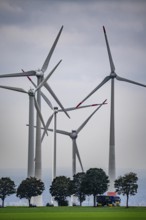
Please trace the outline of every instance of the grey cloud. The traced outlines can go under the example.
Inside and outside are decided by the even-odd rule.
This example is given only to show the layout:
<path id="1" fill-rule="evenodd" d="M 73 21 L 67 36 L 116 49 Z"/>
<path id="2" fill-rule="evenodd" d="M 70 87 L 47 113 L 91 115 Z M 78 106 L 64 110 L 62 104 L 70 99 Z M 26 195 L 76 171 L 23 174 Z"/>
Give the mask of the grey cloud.
<path id="1" fill-rule="evenodd" d="M 141 0 L 129 1 L 116 1 L 80 0 L 74 1 L 68 0 L 8 0 L 0 0 L 0 49 L 1 53 L 0 66 L 0 73 L 19 71 L 23 68 L 27 70 L 30 68 L 37 68 L 41 66 L 61 25 L 64 25 L 63 32 L 51 61 L 51 66 L 62 57 L 63 61 L 57 72 L 51 78 L 51 86 L 66 107 L 74 105 L 78 102 L 94 88 L 100 83 L 103 78 L 110 73 L 110 67 L 102 27 L 104 24 L 106 28 L 117 73 L 122 77 L 126 77 L 137 81 L 146 82 L 145 65 L 146 33 L 145 29 L 146 25 L 146 2 Z M 130 161 L 125 161 L 124 165 L 120 155 L 124 156 L 127 148 L 132 149 L 137 149 L 137 139 L 141 138 L 139 147 L 144 153 L 139 153 L 139 158 L 144 159 L 145 152 L 144 147 L 146 143 L 144 138 L 145 126 L 144 110 L 146 109 L 145 98 L 145 90 L 128 84 L 116 81 L 116 104 L 115 108 L 116 116 L 116 138 L 117 166 L 128 166 Z M 0 130 L 0 145 L 4 157 L 9 149 L 11 154 L 15 155 L 20 143 L 22 148 L 22 153 L 19 151 L 22 162 L 21 167 L 26 167 L 26 153 L 24 158 L 23 152 L 27 150 L 27 134 L 25 126 L 27 122 L 27 117 L 24 111 L 28 114 L 27 96 L 25 101 L 20 97 L 17 101 L 16 106 L 11 107 L 13 99 L 17 96 L 9 92 L 0 91 L 0 99 L 4 106 L 4 109 L 0 108 L 0 121 L 2 122 Z M 95 157 L 93 163 L 103 164 L 107 167 L 108 161 L 103 160 L 104 154 L 108 152 L 109 128 L 110 94 L 110 82 L 91 98 L 87 103 L 94 103 L 100 101 L 105 98 L 108 98 L 108 105 L 106 110 L 101 110 L 101 114 L 96 116 L 80 139 L 81 150 L 86 167 L 92 164 L 92 160 L 88 161 L 87 155 L 90 154 L 90 158 Z M 80 119 L 84 120 L 87 112 L 85 111 L 76 114 L 70 122 L 60 116 L 58 126 L 63 127 L 70 130 L 80 124 Z M 17 86 L 26 87 L 30 86 L 26 79 L 3 79 L 0 83 Z M 45 166 L 48 167 L 48 158 L 51 155 L 49 151 L 52 144 L 50 139 L 46 139 L 46 144 L 43 149 L 47 149 L 48 153 L 46 157 Z M 50 113 L 46 107 L 44 116 L 46 120 Z M 58 146 L 67 146 L 66 141 L 58 142 Z M 133 113 L 132 122 L 130 125 L 129 118 L 130 111 Z M 0 160 L 1 167 L 5 167 L 5 161 Z M 20 120 L 16 127 L 13 126 L 16 120 Z M 12 111 L 17 113 L 16 118 L 13 116 Z M 7 138 L 11 134 L 11 144 Z M 9 124 L 7 121 L 7 113 L 9 116 Z M 133 139 L 129 140 L 129 132 Z M 20 135 L 17 143 L 17 133 Z M 70 166 L 70 161 L 64 161 Z M 93 144 L 93 151 L 89 150 Z M 131 163 L 136 166 L 136 161 Z M 143 108 L 143 112 L 138 110 Z M 10 155 L 7 159 L 11 160 Z M 26 139 L 23 143 L 20 141 Z M 88 113 L 92 112 L 91 108 Z M 5 149 L 4 142 L 7 146 Z M 44 111 L 44 103 L 42 105 Z"/>

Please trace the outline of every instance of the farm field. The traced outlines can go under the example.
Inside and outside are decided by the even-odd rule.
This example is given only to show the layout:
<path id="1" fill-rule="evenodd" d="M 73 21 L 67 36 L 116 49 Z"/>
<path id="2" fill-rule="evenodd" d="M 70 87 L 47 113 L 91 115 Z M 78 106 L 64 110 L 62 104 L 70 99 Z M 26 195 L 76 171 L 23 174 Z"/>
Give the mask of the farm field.
<path id="1" fill-rule="evenodd" d="M 47 220 L 45 219 L 54 220 L 83 220 L 96 220 L 108 220 L 106 219 L 119 220 L 127 219 L 136 220 L 145 220 L 146 218 L 146 207 L 131 207 L 127 209 L 128 208 L 122 207 L 100 207 L 96 208 L 92 207 L 39 207 L 35 208 L 21 207 L 7 207 L 3 208 L 0 208 L 0 220 Z"/>

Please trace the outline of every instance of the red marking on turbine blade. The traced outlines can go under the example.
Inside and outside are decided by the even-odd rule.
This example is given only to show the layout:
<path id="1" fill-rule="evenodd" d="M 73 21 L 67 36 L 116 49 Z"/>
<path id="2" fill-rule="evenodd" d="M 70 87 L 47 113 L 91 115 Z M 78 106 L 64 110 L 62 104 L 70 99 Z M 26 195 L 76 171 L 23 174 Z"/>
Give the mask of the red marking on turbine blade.
<path id="1" fill-rule="evenodd" d="M 27 77 L 31 82 L 31 79 L 28 75 Z M 24 74 L 26 72 L 22 69 L 20 69 L 23 71 Z"/>
<path id="2" fill-rule="evenodd" d="M 108 104 L 106 103 L 107 99 L 102 103 L 104 104 Z"/>
<path id="3" fill-rule="evenodd" d="M 79 103 L 76 107 L 77 109 L 82 103 L 83 102 Z"/>
<path id="4" fill-rule="evenodd" d="M 93 104 L 90 106 L 98 106 L 100 104 Z"/>
<path id="5" fill-rule="evenodd" d="M 31 81 L 32 81 L 30 77 L 28 75 L 27 78 Z M 22 69 L 21 69 L 24 74 L 26 72 Z"/>
<path id="6" fill-rule="evenodd" d="M 106 32 L 105 27 L 103 25 L 103 30 L 105 34 Z"/>
<path id="7" fill-rule="evenodd" d="M 31 81 L 32 81 L 30 77 L 28 75 L 27 78 Z"/>

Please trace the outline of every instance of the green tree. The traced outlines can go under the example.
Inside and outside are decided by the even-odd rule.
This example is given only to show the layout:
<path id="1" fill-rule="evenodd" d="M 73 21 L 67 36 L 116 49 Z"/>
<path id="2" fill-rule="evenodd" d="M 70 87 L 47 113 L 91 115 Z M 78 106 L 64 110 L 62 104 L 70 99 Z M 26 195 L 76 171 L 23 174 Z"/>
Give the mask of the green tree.
<path id="1" fill-rule="evenodd" d="M 78 197 L 79 203 L 80 201 L 80 206 L 81 206 L 83 201 L 86 199 L 86 195 L 83 190 L 82 184 L 84 177 L 85 179 L 85 173 L 83 172 L 79 172 L 81 173 L 78 173 L 73 176 L 73 180 L 71 182 L 71 194 L 73 194 Z"/>
<path id="2" fill-rule="evenodd" d="M 31 205 L 31 201 L 30 203 L 32 197 L 36 196 L 41 195 L 44 190 L 45 189 L 44 184 L 41 180 L 39 180 L 34 177 L 29 177 L 31 178 L 27 178 L 21 182 L 17 190 L 17 197 L 21 198 L 19 199 L 26 198 L 28 201 L 29 206 Z"/>
<path id="3" fill-rule="evenodd" d="M 105 172 L 100 168 L 91 168 L 86 172 L 85 177 L 83 180 L 82 185 L 84 192 L 87 195 L 93 195 L 93 201 L 95 207 L 96 205 L 96 195 L 100 195 L 106 192 L 108 188 L 109 179 Z"/>
<path id="4" fill-rule="evenodd" d="M 126 195 L 127 199 L 126 200 L 126 206 L 128 209 L 129 205 L 128 207 L 129 197 L 131 195 L 135 195 L 137 193 L 138 185 L 137 183 L 138 179 L 137 174 L 136 174 L 132 172 L 129 173 L 124 175 L 125 176 L 120 176 L 119 178 L 115 180 L 115 184 L 114 184 L 116 191 L 119 195 L 122 194 L 122 195 Z"/>
<path id="5" fill-rule="evenodd" d="M 8 177 L 2 177 L 0 180 L 0 197 L 2 200 L 2 207 L 4 207 L 4 202 L 6 197 L 10 195 L 15 193 L 16 191 L 15 186 L 16 188 L 14 181 L 13 181 Z"/>
<path id="6" fill-rule="evenodd" d="M 51 194 L 58 203 L 59 206 L 61 206 L 67 203 L 67 202 L 66 198 L 71 195 L 69 188 L 70 186 L 70 178 L 68 178 L 64 176 L 58 176 L 60 177 L 56 177 L 53 181 L 51 186 L 50 187 L 50 192 Z"/>

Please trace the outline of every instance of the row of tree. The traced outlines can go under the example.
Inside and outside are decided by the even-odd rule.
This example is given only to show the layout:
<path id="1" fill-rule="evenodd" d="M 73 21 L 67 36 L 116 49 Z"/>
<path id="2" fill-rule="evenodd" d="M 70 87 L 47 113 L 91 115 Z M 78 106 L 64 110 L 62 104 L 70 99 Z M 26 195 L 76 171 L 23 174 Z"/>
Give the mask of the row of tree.
<path id="1" fill-rule="evenodd" d="M 42 194 L 44 190 L 45 189 L 44 184 L 41 180 L 39 180 L 34 177 L 27 178 L 21 182 L 17 189 L 16 190 L 16 186 L 13 180 L 12 180 L 8 177 L 2 177 L 0 180 L 0 197 L 2 201 L 2 207 L 4 207 L 4 202 L 7 196 L 9 196 L 15 193 L 17 194 L 15 195 L 21 199 L 24 198 L 28 200 L 29 207 L 31 204 L 30 202 L 32 197 L 37 196 Z"/>
<path id="2" fill-rule="evenodd" d="M 93 195 L 94 200 L 93 203 L 96 207 L 96 196 L 104 194 L 108 190 L 109 182 L 109 178 L 104 171 L 100 168 L 91 168 L 85 172 L 87 173 L 81 172 L 83 173 L 78 173 L 73 176 L 73 180 L 67 177 L 63 176 L 59 176 L 54 179 L 49 189 L 52 196 L 58 203 L 59 207 L 60 206 L 68 204 L 67 197 L 73 196 L 77 197 L 81 206 L 83 201 L 85 201 L 87 195 Z M 40 180 L 39 180 L 34 177 L 27 178 L 21 182 L 17 189 L 14 181 L 7 177 L 2 177 L 0 180 L 0 197 L 2 201 L 2 207 L 4 207 L 4 202 L 6 197 L 12 194 L 17 193 L 15 195 L 21 199 L 25 197 L 28 201 L 29 206 L 31 206 L 31 198 L 42 194 L 45 188 L 44 183 Z M 137 182 L 138 178 L 135 173 L 131 172 L 122 176 L 121 176 L 115 180 L 115 188 L 117 193 L 120 194 L 126 195 L 127 198 L 126 203 L 126 207 L 128 207 L 128 201 L 130 195 L 135 195 L 137 192 L 138 186 Z"/>

